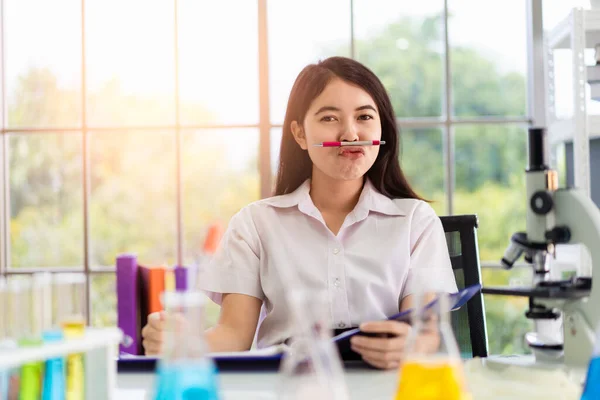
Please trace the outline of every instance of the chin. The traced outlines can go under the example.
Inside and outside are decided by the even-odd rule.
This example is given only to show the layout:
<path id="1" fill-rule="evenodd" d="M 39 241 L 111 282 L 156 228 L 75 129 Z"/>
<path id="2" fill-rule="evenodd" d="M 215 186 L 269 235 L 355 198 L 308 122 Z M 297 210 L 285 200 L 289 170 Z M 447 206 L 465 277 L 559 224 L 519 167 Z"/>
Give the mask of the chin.
<path id="1" fill-rule="evenodd" d="M 360 169 L 362 170 L 339 171 L 332 172 L 331 174 L 328 174 L 330 177 L 338 180 L 349 181 L 351 181 L 363 178 L 366 174 L 368 170 L 364 170 Z"/>

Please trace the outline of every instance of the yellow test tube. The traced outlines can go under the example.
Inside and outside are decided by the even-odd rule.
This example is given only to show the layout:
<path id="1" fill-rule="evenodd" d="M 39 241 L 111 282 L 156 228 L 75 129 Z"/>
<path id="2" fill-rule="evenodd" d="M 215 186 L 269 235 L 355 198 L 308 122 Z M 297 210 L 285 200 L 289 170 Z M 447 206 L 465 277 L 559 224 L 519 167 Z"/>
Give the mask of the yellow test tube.
<path id="1" fill-rule="evenodd" d="M 62 327 L 64 335 L 66 339 L 74 339 L 84 337 L 86 326 L 85 300 L 86 281 L 84 274 L 70 273 L 65 273 L 61 274 L 56 274 L 54 278 L 54 303 L 59 323 Z M 85 396 L 85 371 L 84 358 L 83 354 L 71 354 L 67 356 L 66 376 L 66 400 L 84 400 Z"/>

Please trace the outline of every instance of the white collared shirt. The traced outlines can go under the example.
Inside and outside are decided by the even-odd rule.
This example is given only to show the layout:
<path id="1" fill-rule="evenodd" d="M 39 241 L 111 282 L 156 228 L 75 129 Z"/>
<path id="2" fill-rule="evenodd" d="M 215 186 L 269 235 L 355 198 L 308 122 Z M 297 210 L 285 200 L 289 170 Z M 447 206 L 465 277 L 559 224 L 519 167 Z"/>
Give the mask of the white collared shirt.
<path id="1" fill-rule="evenodd" d="M 457 288 L 449 257 L 445 236 L 441 222 L 431 207 L 424 201 L 412 199 L 391 199 L 379 193 L 367 178 L 355 209 L 348 214 L 337 236 L 330 231 L 309 195 L 310 185 L 309 179 L 293 193 L 257 201 L 245 207 L 232 218 L 215 257 L 199 276 L 199 287 L 206 291 L 211 299 L 220 305 L 223 293 L 237 293 L 253 296 L 263 301 L 261 320 L 257 334 L 257 346 L 261 348 L 280 343 L 291 337 L 293 320 L 286 307 L 285 290 L 293 285 L 301 285 L 309 291 L 328 299 L 331 328 L 353 327 L 368 321 L 381 320 L 398 312 L 400 301 L 417 290 L 456 292 Z"/>

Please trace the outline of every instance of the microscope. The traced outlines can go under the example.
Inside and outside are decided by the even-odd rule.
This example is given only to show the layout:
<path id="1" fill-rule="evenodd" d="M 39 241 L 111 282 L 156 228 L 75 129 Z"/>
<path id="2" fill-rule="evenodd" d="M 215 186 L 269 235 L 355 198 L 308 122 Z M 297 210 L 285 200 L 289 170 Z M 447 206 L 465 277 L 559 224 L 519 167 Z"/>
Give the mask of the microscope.
<path id="1" fill-rule="evenodd" d="M 562 362 L 569 367 L 586 367 L 591 357 L 595 340 L 595 331 L 600 321 L 600 210 L 588 196 L 576 189 L 558 189 L 557 174 L 546 165 L 544 157 L 545 137 L 546 133 L 544 128 L 530 128 L 528 134 L 528 167 L 526 171 L 526 189 L 527 197 L 526 232 L 513 233 L 508 247 L 501 261 L 504 268 L 512 268 L 515 262 L 523 255 L 526 262 L 533 266 L 533 281 L 531 287 L 484 287 L 482 293 L 489 294 L 529 297 L 528 309 L 525 314 L 527 318 L 538 320 L 556 319 L 563 315 L 563 344 L 554 344 L 552 348 L 558 350 L 563 349 Z M 546 258 L 555 256 L 556 244 L 582 244 L 591 252 L 592 276 L 577 276 L 564 280 L 552 280 Z M 594 275 L 596 281 L 593 285 Z"/>

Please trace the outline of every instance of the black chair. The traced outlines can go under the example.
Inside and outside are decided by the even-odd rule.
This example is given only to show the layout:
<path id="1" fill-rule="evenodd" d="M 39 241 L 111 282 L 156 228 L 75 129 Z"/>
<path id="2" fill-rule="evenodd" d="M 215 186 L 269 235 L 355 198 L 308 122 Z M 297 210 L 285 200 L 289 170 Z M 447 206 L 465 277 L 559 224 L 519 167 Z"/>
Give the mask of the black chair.
<path id="1" fill-rule="evenodd" d="M 457 285 L 461 289 L 476 284 L 481 284 L 481 272 L 478 253 L 477 234 L 478 221 L 476 215 L 458 215 L 454 216 L 444 216 L 440 217 L 445 232 L 451 261 Z M 463 358 L 474 357 L 487 357 L 488 353 L 487 336 L 483 298 L 482 294 L 478 293 L 464 306 L 459 310 L 452 312 L 452 324 L 454 332 L 461 354 Z"/>

